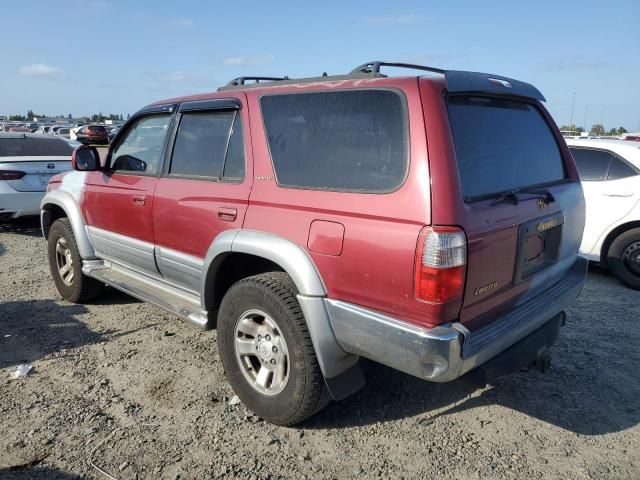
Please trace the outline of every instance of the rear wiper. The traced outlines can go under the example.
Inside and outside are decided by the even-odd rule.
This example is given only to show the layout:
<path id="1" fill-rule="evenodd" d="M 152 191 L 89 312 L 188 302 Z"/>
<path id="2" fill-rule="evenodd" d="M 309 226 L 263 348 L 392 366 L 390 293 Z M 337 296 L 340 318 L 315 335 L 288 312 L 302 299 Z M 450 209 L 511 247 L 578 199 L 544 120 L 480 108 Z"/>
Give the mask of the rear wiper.
<path id="1" fill-rule="evenodd" d="M 519 203 L 520 199 L 518 196 L 519 189 L 515 188 L 517 189 L 513 189 L 498 193 L 493 196 L 494 198 L 490 205 L 495 205 L 506 200 L 512 201 L 511 202 L 516 205 Z"/>
<path id="2" fill-rule="evenodd" d="M 521 191 L 521 193 L 541 196 L 547 205 L 548 204 L 555 202 L 555 198 L 553 194 L 547 189 L 533 189 L 531 190 L 527 190 Z"/>

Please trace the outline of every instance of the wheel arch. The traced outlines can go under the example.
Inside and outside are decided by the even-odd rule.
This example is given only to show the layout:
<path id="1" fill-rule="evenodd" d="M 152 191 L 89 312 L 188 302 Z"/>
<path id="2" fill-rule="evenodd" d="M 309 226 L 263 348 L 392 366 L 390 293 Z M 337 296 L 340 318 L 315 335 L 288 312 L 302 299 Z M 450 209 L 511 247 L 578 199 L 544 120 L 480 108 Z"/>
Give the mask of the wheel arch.
<path id="1" fill-rule="evenodd" d="M 228 230 L 219 235 L 210 246 L 206 255 L 203 269 L 204 277 L 200 292 L 204 310 L 215 311 L 227 289 L 219 290 L 225 283 L 218 278 L 222 274 L 230 272 L 236 265 L 256 261 L 260 263 L 256 268 L 241 267 L 253 274 L 262 273 L 266 271 L 263 267 L 284 271 L 291 277 L 298 291 L 302 295 L 314 297 L 326 297 L 326 289 L 313 261 L 304 249 L 287 239 L 270 233 L 248 230 Z"/>
<path id="2" fill-rule="evenodd" d="M 607 267 L 608 259 L 608 252 L 611 245 L 615 240 L 618 236 L 629 230 L 636 228 L 640 228 L 640 220 L 636 220 L 634 221 L 626 222 L 622 224 L 617 226 L 608 233 L 603 242 L 600 253 L 600 263 L 603 267 Z"/>
<path id="3" fill-rule="evenodd" d="M 364 384 L 364 379 L 358 363 L 358 356 L 345 352 L 339 344 L 333 331 L 325 304 L 327 291 L 311 257 L 303 248 L 287 239 L 270 233 L 248 230 L 229 230 L 219 235 L 211 245 L 205 258 L 201 291 L 202 308 L 209 313 L 210 323 L 215 327 L 218 309 L 225 293 L 232 284 L 244 277 L 275 270 L 283 271 L 290 276 L 298 291 L 297 297 L 304 315 L 325 381 L 334 399 L 342 399 L 360 389 Z"/>
<path id="4" fill-rule="evenodd" d="M 91 259 L 95 258 L 95 252 L 88 236 L 80 209 L 74 198 L 68 193 L 60 189 L 46 193 L 41 203 L 41 225 L 44 237 L 48 238 L 49 231 L 51 226 L 56 219 L 65 217 L 69 218 L 76 241 L 80 255 L 84 259 Z"/>

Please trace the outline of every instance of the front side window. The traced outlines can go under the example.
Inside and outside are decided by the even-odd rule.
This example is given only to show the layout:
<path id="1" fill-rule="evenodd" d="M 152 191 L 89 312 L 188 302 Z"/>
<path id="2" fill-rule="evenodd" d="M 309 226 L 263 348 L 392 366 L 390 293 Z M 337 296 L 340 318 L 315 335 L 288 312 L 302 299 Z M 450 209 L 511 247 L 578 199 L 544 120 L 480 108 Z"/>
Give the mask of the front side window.
<path id="1" fill-rule="evenodd" d="M 162 162 L 162 152 L 171 116 L 164 114 L 147 116 L 137 119 L 118 142 L 111 154 L 111 169 L 119 171 L 155 174 Z"/>
<path id="2" fill-rule="evenodd" d="M 367 90 L 269 95 L 261 98 L 261 105 L 268 142 L 278 184 L 282 186 L 316 189 L 373 192 L 389 192 L 402 185 L 408 165 L 408 141 L 407 114 L 403 98 L 393 90 Z"/>
<path id="3" fill-rule="evenodd" d="M 171 175 L 202 177 L 217 179 L 222 178 L 240 178 L 244 176 L 244 149 L 240 117 L 238 113 L 234 111 L 188 112 L 182 114 L 175 141 L 169 173 Z"/>

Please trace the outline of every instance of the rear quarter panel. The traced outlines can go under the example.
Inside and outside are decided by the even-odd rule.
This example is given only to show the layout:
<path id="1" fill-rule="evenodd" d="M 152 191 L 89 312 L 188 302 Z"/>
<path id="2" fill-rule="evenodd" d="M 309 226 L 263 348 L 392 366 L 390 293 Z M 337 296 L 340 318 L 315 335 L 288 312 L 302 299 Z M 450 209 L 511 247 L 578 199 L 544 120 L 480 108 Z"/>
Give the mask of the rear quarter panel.
<path id="1" fill-rule="evenodd" d="M 417 239 L 420 231 L 430 220 L 429 176 L 423 116 L 416 78 L 410 79 L 382 79 L 314 84 L 247 90 L 251 123 L 255 181 L 251 195 L 244 228 L 274 233 L 293 241 L 306 250 L 314 261 L 324 282 L 329 297 L 353 303 L 421 323 L 426 322 L 423 306 L 414 299 L 413 286 L 414 264 Z M 357 88 L 392 88 L 401 90 L 406 97 L 409 120 L 410 140 L 409 147 L 410 155 L 408 175 L 403 185 L 395 192 L 383 194 L 369 194 L 284 188 L 277 185 L 261 115 L 260 100 L 261 95 L 321 90 L 332 89 Z M 338 255 L 314 252 L 308 248 L 311 223 L 318 219 L 344 225 L 343 249 Z"/>

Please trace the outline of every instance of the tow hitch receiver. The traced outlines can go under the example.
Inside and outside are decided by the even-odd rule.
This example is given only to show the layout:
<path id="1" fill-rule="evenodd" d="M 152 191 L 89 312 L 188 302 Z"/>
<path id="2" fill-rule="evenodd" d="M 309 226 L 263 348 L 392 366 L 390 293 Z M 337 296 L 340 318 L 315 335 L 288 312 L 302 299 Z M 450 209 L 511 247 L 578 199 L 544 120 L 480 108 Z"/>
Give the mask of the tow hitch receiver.
<path id="1" fill-rule="evenodd" d="M 565 326 L 566 320 L 565 312 L 561 312 L 550 320 L 537 330 L 533 332 L 500 354 L 471 371 L 465 376 L 475 384 L 482 387 L 490 383 L 501 376 L 532 367 L 544 373 L 551 367 L 551 353 L 547 350 L 557 339 L 561 326 Z"/>

